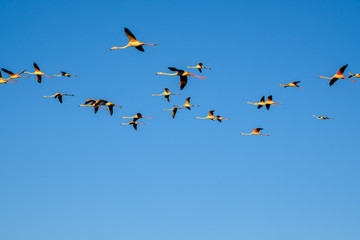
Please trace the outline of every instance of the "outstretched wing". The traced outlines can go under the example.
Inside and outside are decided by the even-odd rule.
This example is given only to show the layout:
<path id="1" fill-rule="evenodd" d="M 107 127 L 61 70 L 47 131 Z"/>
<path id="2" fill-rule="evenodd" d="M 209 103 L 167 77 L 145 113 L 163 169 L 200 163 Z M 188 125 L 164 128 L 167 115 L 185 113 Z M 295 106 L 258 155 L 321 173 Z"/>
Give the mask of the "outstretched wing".
<path id="1" fill-rule="evenodd" d="M 35 70 L 40 71 L 40 69 L 36 63 L 34 61 L 34 66 Z"/>
<path id="2" fill-rule="evenodd" d="M 339 79 L 337 78 L 332 78 L 330 81 L 329 85 L 331 86 Z"/>
<path id="3" fill-rule="evenodd" d="M 265 102 L 265 97 L 264 96 L 260 99 L 260 103 L 261 101 L 262 103 Z"/>
<path id="4" fill-rule="evenodd" d="M 42 76 L 41 75 L 37 75 L 37 79 L 38 83 L 41 83 L 42 79 Z"/>
<path id="5" fill-rule="evenodd" d="M 296 85 L 297 85 L 297 84 L 301 82 L 302 81 L 296 81 L 292 83 Z"/>
<path id="6" fill-rule="evenodd" d="M 126 36 L 128 37 L 130 41 L 136 41 L 136 39 L 134 35 L 133 35 L 129 29 L 125 28 L 124 28 Z"/>
<path id="7" fill-rule="evenodd" d="M 144 50 L 141 44 L 140 46 L 134 47 L 138 50 L 144 52 Z"/>
<path id="8" fill-rule="evenodd" d="M 345 65 L 344 66 L 340 68 L 338 73 L 339 75 L 343 74 L 343 73 L 347 67 L 349 65 L 347 64 Z"/>
<path id="9" fill-rule="evenodd" d="M 271 104 L 266 104 L 267 111 L 268 109 L 269 111 Z"/>
<path id="10" fill-rule="evenodd" d="M 165 95 L 166 100 L 169 102 L 170 102 L 169 95 Z"/>
<path id="11" fill-rule="evenodd" d="M 134 122 L 133 126 L 136 131 L 137 129 L 137 124 L 135 123 Z"/>
<path id="12" fill-rule="evenodd" d="M 179 70 L 173 67 L 169 67 L 167 68 L 171 71 L 179 71 Z"/>
<path id="13" fill-rule="evenodd" d="M 178 109 L 179 108 L 174 108 L 172 112 L 172 117 L 175 118 L 176 113 Z"/>
<path id="14" fill-rule="evenodd" d="M 113 114 L 113 105 L 109 105 L 111 106 L 108 106 L 110 113 L 111 117 Z"/>
<path id="15" fill-rule="evenodd" d="M 188 80 L 187 76 L 180 76 L 180 90 L 184 90 L 183 89 L 186 85 Z"/>
<path id="16" fill-rule="evenodd" d="M 61 104 L 62 102 L 62 95 L 58 95 L 58 99 L 60 102 Z"/>
<path id="17" fill-rule="evenodd" d="M 10 71 L 3 68 L 1 68 L 2 70 L 3 71 L 11 76 L 16 75 L 14 73 Z"/>

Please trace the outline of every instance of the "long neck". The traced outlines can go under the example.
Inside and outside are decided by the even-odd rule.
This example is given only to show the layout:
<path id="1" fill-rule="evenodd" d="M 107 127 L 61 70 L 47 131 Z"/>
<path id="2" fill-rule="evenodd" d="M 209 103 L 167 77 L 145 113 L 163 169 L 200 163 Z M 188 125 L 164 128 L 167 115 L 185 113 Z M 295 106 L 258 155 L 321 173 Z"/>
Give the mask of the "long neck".
<path id="1" fill-rule="evenodd" d="M 130 46 L 129 45 L 128 43 L 126 46 L 122 47 L 113 47 L 109 50 L 121 49 L 124 49 Z"/>
<path id="2" fill-rule="evenodd" d="M 157 75 L 171 75 L 172 76 L 177 75 L 177 73 L 173 73 L 173 74 L 166 73 L 158 72 Z"/>
<path id="3" fill-rule="evenodd" d="M 332 79 L 332 78 L 321 76 L 319 76 L 319 78 Z"/>

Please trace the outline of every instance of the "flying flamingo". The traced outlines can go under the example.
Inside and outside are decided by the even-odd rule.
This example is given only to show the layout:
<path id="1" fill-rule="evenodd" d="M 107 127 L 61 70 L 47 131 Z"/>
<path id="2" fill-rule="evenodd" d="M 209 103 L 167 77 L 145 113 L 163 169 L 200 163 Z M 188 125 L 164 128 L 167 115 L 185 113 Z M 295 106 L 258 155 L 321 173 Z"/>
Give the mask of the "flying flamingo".
<path id="1" fill-rule="evenodd" d="M 302 89 L 306 89 L 297 85 L 297 84 L 301 82 L 302 81 L 296 81 L 285 85 L 279 84 L 279 86 L 283 86 L 284 88 L 289 87 L 297 87 Z"/>
<path id="2" fill-rule="evenodd" d="M 355 77 L 360 78 L 360 74 L 354 74 L 348 73 L 350 76 L 347 78 Z"/>
<path id="3" fill-rule="evenodd" d="M 265 96 L 263 96 L 260 100 L 260 102 L 259 103 L 255 103 L 247 102 L 247 104 L 257 105 L 258 107 L 256 108 L 260 109 L 261 107 L 265 105 Z"/>
<path id="4" fill-rule="evenodd" d="M 331 86 L 339 79 L 346 79 L 351 81 L 356 82 L 355 80 L 349 79 L 344 76 L 343 73 L 347 67 L 349 65 L 347 64 L 345 65 L 339 69 L 338 73 L 336 74 L 332 77 L 331 78 L 327 77 L 319 76 L 319 78 L 331 79 L 329 85 Z"/>
<path id="5" fill-rule="evenodd" d="M 267 110 L 269 110 L 271 105 L 285 105 L 282 103 L 277 103 L 272 101 L 272 95 L 270 95 L 265 103 Z"/>
<path id="6" fill-rule="evenodd" d="M 201 74 L 202 71 L 201 69 L 203 69 L 201 68 L 211 70 L 211 68 L 204 67 L 202 63 L 200 62 L 198 62 L 198 65 L 194 67 L 187 66 L 187 68 L 197 68 Z"/>
<path id="7" fill-rule="evenodd" d="M 51 96 L 42 96 L 45 97 L 54 97 L 55 99 L 58 98 L 59 102 L 62 103 L 62 96 L 75 96 L 72 94 L 65 94 L 61 93 L 57 93 Z"/>
<path id="8" fill-rule="evenodd" d="M 172 74 L 159 72 L 155 74 L 158 75 L 168 75 L 173 76 L 177 75 L 180 76 L 180 89 L 182 90 L 186 85 L 188 80 L 187 76 L 191 76 L 196 77 L 201 79 L 205 79 L 205 77 L 203 76 L 198 76 L 190 73 L 186 71 L 177 69 L 173 67 L 169 67 L 167 68 L 171 71 L 172 71 L 176 72 Z"/>
<path id="9" fill-rule="evenodd" d="M 142 125 L 146 125 L 144 123 L 140 123 L 135 121 L 131 121 L 128 123 L 120 123 L 123 125 L 133 125 L 134 129 L 137 130 L 137 126 L 138 124 Z"/>
<path id="10" fill-rule="evenodd" d="M 61 75 L 54 75 L 52 76 L 59 77 L 63 77 L 61 76 L 69 77 L 74 76 L 72 77 L 77 77 L 77 75 L 72 75 L 63 71 L 60 71 Z"/>
<path id="11" fill-rule="evenodd" d="M 2 75 L 0 70 L 0 84 L 7 83 L 17 83 L 17 80 L 10 80 L 10 78 L 6 79 L 4 79 L 3 80 Z"/>
<path id="12" fill-rule="evenodd" d="M 179 105 L 175 105 L 175 107 L 182 108 L 180 107 L 184 107 L 190 110 L 192 109 L 189 107 L 200 107 L 200 105 L 191 105 L 190 102 L 190 98 L 192 97 L 188 97 L 185 101 L 186 101 L 184 105 L 180 106 Z"/>
<path id="13" fill-rule="evenodd" d="M 180 107 L 174 107 L 170 109 L 163 109 L 163 111 L 172 111 L 172 116 L 174 120 L 176 114 L 179 108 L 180 109 L 182 108 Z"/>
<path id="14" fill-rule="evenodd" d="M 52 78 L 52 76 L 45 75 L 44 73 L 40 71 L 40 69 L 36 63 L 34 61 L 34 65 L 35 71 L 34 73 L 26 72 L 25 70 L 25 73 L 35 75 L 37 75 L 37 79 L 38 83 L 41 83 L 42 77 L 43 76 L 50 78 Z"/>
<path id="15" fill-rule="evenodd" d="M 122 47 L 113 47 L 109 50 L 122 49 L 129 47 L 135 47 L 137 50 L 145 52 L 142 46 L 143 45 L 158 45 L 156 44 L 150 44 L 141 42 L 137 40 L 136 40 L 135 36 L 131 33 L 129 29 L 125 28 L 124 28 L 126 36 L 129 38 L 129 42 L 126 46 Z"/>
<path id="16" fill-rule="evenodd" d="M 241 133 L 241 135 L 258 135 L 271 136 L 268 134 L 263 134 L 259 132 L 264 129 L 262 128 L 257 128 L 252 130 L 254 131 L 250 133 Z"/>
<path id="17" fill-rule="evenodd" d="M 27 78 L 31 76 L 20 76 L 20 74 L 22 74 L 26 72 L 26 70 L 23 71 L 19 73 L 15 74 L 12 72 L 6 69 L 2 68 L 1 67 L 2 71 L 3 71 L 11 76 L 9 77 L 11 78 L 5 79 L 4 80 L 14 79 L 21 78 Z"/>
<path id="18" fill-rule="evenodd" d="M 170 100 L 169 96 L 172 95 L 182 95 L 179 93 L 171 93 L 168 88 L 163 88 L 166 90 L 161 94 L 152 94 L 152 96 L 165 96 L 165 98 L 169 103 L 170 101 Z"/>
<path id="19" fill-rule="evenodd" d="M 215 120 L 218 118 L 214 116 L 213 117 L 214 110 L 210 110 L 212 111 L 209 111 L 209 115 L 203 118 L 199 117 L 195 117 L 198 119 L 204 119 Z"/>
<path id="20" fill-rule="evenodd" d="M 135 116 L 131 117 L 121 117 L 124 118 L 133 118 L 133 121 L 137 121 L 138 119 L 143 118 L 154 119 L 154 117 L 148 117 L 142 116 L 142 114 L 141 113 L 137 113 Z"/>
<path id="21" fill-rule="evenodd" d="M 121 105 L 117 105 L 106 100 L 99 99 L 98 101 L 97 101 L 99 105 L 108 106 L 111 117 L 113 114 L 113 107 L 116 107 L 120 109 L 123 107 Z"/>
<path id="22" fill-rule="evenodd" d="M 100 99 L 99 99 L 96 101 L 92 99 L 88 99 L 87 101 L 86 99 L 85 105 L 79 105 L 82 107 L 94 107 L 95 114 L 96 114 L 99 108 L 99 107 L 104 109 L 105 110 L 109 110 L 101 106 L 101 104 L 100 104 L 102 100 Z"/>
<path id="23" fill-rule="evenodd" d="M 318 118 L 316 119 L 327 120 L 334 120 L 334 118 L 330 118 L 323 116 L 318 117 L 315 115 L 312 116 Z"/>

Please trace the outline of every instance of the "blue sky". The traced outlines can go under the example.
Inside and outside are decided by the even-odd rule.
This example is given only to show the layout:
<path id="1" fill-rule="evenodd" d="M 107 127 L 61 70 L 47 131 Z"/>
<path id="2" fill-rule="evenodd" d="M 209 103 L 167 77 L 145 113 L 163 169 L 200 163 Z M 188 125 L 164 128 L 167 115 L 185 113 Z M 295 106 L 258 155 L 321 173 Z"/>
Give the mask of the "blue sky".
<path id="1" fill-rule="evenodd" d="M 360 1 L 352 1 L 202 1 L 137 1 L 133 3 L 129 1 L 3 1 L 1 5 L 2 43 L 0 67 L 17 72 L 24 70 L 33 71 L 32 63 L 36 62 L 45 73 L 52 75 L 62 71 L 77 74 L 77 78 L 44 78 L 40 85 L 32 75 L 16 84 L 0 84 L 0 99 L 2 103 L 2 132 L 3 140 L 0 165 L 0 238 L 10 240 L 81 239 L 174 240 L 187 239 L 312 240 L 359 239 L 360 208 L 359 204 L 359 113 L 357 104 L 360 80 L 355 83 L 341 79 L 330 88 L 326 79 L 319 79 L 318 75 L 331 76 L 343 65 L 350 64 L 346 72 L 360 73 L 359 50 L 360 34 L 358 30 Z M 202 72 L 206 80 L 191 78 L 183 91 L 179 91 L 179 77 L 155 76 L 156 72 L 169 72 L 167 67 L 172 66 L 180 69 L 195 65 L 199 60 L 214 70 Z M 101 110 L 95 116 L 92 109 L 78 107 L 89 98 L 102 98 L 124 106 L 110 117 L 108 112 Z M 140 41 L 160 44 L 144 47 L 144 54 L 133 48 L 111 51 L 110 47 L 128 44 L 123 27 L 129 28 Z M 121 126 L 122 116 L 131 116 L 138 112 L 156 118 L 141 120 L 147 124 L 134 131 L 131 126 Z M 247 104 L 270 94 L 285 106 L 275 106 L 269 111 Z M 162 110 L 184 102 L 187 97 L 202 107 L 179 111 L 175 119 Z M 150 94 L 162 92 L 164 87 L 182 94 L 171 98 L 171 104 Z M 231 119 L 222 123 L 195 119 L 207 115 L 209 110 Z M 64 97 L 64 102 L 42 97 L 57 92 L 75 94 L 75 97 Z M 240 132 L 249 132 L 258 126 L 271 136 L 241 136 Z M 278 87 L 279 83 L 287 83 L 299 80 L 306 90 Z M 323 121 L 312 118 L 313 114 L 334 117 L 335 121 Z"/>

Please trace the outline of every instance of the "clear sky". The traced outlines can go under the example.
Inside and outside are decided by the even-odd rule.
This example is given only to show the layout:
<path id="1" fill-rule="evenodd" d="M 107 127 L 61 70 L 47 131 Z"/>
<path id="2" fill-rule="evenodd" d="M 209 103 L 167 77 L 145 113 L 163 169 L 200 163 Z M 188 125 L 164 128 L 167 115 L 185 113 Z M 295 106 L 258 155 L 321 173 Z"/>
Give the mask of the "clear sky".
<path id="1" fill-rule="evenodd" d="M 342 65 L 350 64 L 346 72 L 360 73 L 359 46 L 360 1 L 82 1 L 20 1 L 1 1 L 1 36 L 0 67 L 16 72 L 26 69 L 32 72 L 35 61 L 46 74 L 57 74 L 61 71 L 77 74 L 77 78 L 44 78 L 40 85 L 33 76 L 17 83 L 0 85 L 2 147 L 0 157 L 0 239 L 13 240 L 99 240 L 240 240 L 319 240 L 360 240 L 359 142 L 359 104 L 360 79 L 355 83 L 342 79 L 329 88 L 329 81 L 318 76 L 333 76 Z M 202 72 L 206 80 L 191 78 L 183 91 L 179 91 L 179 76 L 155 76 L 156 72 L 169 72 L 167 67 L 172 66 L 181 69 L 195 65 L 200 61 L 214 70 Z M 104 99 L 123 105 L 123 110 L 116 109 L 112 117 L 102 109 L 95 115 L 92 109 L 79 107 L 87 98 Z M 159 44 L 144 47 L 145 53 L 132 48 L 110 51 L 110 47 L 128 44 L 123 28 L 128 27 L 140 41 Z M 123 126 L 121 116 L 132 116 L 138 112 L 156 118 L 139 120 L 147 124 L 136 131 L 130 126 Z M 179 111 L 174 120 L 170 113 L 161 110 L 183 102 L 187 97 L 202 107 Z M 270 94 L 284 106 L 275 106 L 269 111 L 247 104 Z M 161 93 L 164 87 L 182 94 L 171 98 L 171 105 L 161 97 L 151 97 L 155 93 Z M 221 122 L 194 119 L 207 116 L 209 109 L 232 120 Z M 76 95 L 64 98 L 63 105 L 54 99 L 41 97 L 58 92 Z M 239 135 L 261 126 L 270 137 Z M 277 86 L 298 80 L 306 90 Z M 313 114 L 334 117 L 335 121 L 324 121 L 313 118 Z"/>

